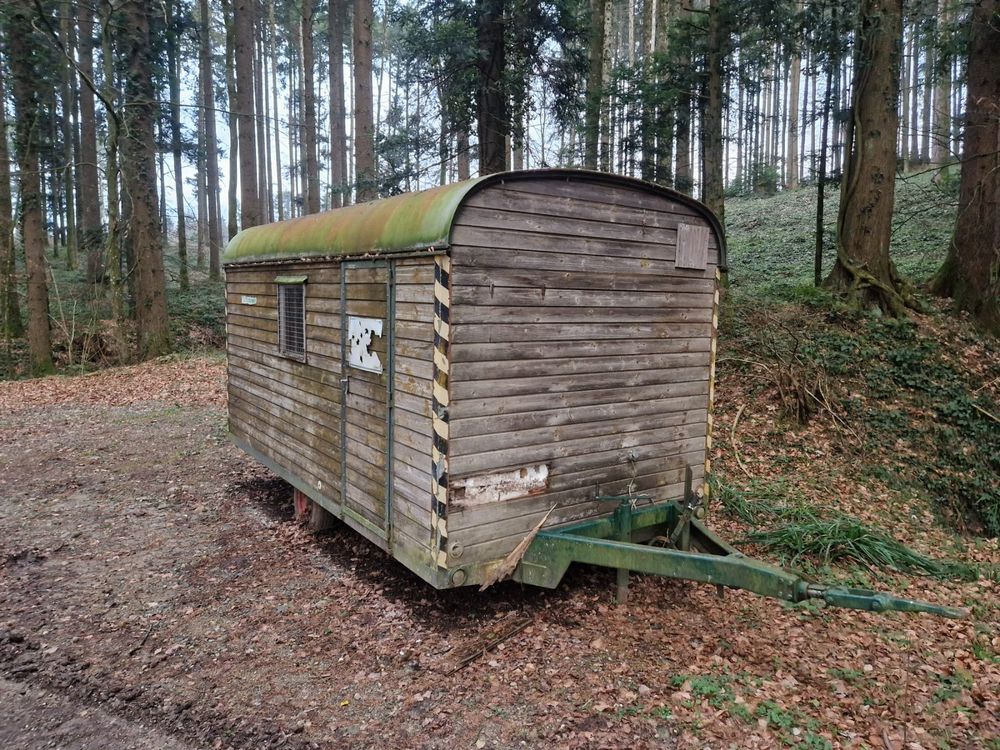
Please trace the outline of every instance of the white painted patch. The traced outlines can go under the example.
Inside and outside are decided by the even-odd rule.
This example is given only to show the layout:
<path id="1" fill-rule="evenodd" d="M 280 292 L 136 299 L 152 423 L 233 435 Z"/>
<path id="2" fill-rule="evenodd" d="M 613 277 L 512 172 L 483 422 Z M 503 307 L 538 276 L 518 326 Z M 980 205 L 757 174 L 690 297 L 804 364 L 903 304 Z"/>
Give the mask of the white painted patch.
<path id="1" fill-rule="evenodd" d="M 241 295 L 241 303 L 247 305 L 257 305 L 257 296 Z"/>
<path id="2" fill-rule="evenodd" d="M 349 365 L 358 369 L 381 374 L 384 370 L 377 353 L 370 350 L 373 337 L 382 337 L 383 323 L 382 319 L 375 319 L 350 316 L 348 333 L 350 342 Z"/>
<path id="3" fill-rule="evenodd" d="M 453 492 L 452 501 L 457 505 L 467 507 L 497 502 L 542 493 L 547 488 L 549 472 L 547 464 L 537 464 L 506 472 L 482 475 L 450 480 L 450 487 Z"/>

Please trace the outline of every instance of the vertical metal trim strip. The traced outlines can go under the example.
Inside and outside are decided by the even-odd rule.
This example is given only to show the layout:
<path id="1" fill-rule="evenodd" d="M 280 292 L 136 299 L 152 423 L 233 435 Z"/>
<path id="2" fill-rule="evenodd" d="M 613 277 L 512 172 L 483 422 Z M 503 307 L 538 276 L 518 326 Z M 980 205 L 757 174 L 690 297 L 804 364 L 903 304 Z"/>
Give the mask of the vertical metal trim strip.
<path id="1" fill-rule="evenodd" d="M 721 289 L 721 269 L 715 268 L 715 285 L 712 312 L 709 377 L 709 387 L 707 411 L 706 440 L 703 489 L 706 502 L 709 498 L 710 485 L 709 478 L 711 471 L 711 453 L 713 441 L 715 387 L 717 354 L 719 309 Z"/>
<path id="2" fill-rule="evenodd" d="M 340 293 L 341 301 L 341 361 L 340 384 L 341 415 L 340 422 L 340 451 L 341 461 L 340 516 L 343 520 L 346 506 L 347 469 L 347 437 L 346 433 L 347 393 L 344 384 L 344 379 L 348 378 L 348 353 L 347 349 L 348 335 L 348 317 L 346 292 L 348 263 L 340 263 L 341 277 Z"/>
<path id="3" fill-rule="evenodd" d="M 387 373 L 386 396 L 387 401 L 386 428 L 386 495 L 384 508 L 386 540 L 391 551 L 393 540 L 393 526 L 392 522 L 394 471 L 394 386 L 395 364 L 396 296 L 395 273 L 396 261 L 386 262 L 387 275 L 386 282 L 387 316 Z"/>

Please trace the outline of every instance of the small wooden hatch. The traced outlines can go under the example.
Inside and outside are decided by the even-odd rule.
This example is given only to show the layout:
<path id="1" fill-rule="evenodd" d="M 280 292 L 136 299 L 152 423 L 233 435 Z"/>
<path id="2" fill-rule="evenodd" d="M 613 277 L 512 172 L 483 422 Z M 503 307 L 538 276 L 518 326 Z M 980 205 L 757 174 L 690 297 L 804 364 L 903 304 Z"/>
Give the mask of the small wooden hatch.
<path id="1" fill-rule="evenodd" d="M 550 527 L 607 514 L 611 509 L 596 498 L 630 492 L 660 501 L 681 498 L 687 468 L 701 484 L 708 473 L 719 273 L 725 266 L 725 243 L 719 223 L 705 207 L 685 195 L 637 180 L 571 169 L 506 173 L 246 230 L 234 238 L 225 254 L 229 379 L 229 427 L 236 444 L 437 587 L 480 583 L 551 508 Z"/>

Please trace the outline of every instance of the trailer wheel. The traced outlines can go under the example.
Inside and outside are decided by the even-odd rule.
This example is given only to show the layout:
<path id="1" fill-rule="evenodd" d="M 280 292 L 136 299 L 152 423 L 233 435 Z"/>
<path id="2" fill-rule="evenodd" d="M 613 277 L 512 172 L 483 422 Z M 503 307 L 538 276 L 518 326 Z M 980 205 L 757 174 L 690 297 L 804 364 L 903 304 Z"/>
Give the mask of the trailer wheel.
<path id="1" fill-rule="evenodd" d="M 294 494 L 294 507 L 296 519 L 301 522 L 305 522 L 310 530 L 317 533 L 333 528 L 336 523 L 336 517 L 320 504 L 313 501 L 306 495 L 296 488 Z"/>

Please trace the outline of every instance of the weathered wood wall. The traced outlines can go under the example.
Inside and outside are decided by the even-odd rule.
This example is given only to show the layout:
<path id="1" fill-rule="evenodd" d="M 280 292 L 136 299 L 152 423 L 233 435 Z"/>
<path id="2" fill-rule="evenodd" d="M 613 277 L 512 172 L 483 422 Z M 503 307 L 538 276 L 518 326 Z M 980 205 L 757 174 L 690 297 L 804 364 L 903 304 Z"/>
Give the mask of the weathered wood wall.
<path id="1" fill-rule="evenodd" d="M 393 259 L 395 301 L 393 427 L 390 439 L 386 430 L 388 359 L 387 355 L 388 329 L 371 345 L 386 367 L 382 376 L 347 368 L 351 379 L 347 413 L 345 452 L 341 446 L 341 266 L 337 263 L 300 263 L 226 268 L 229 383 L 229 429 L 234 436 L 271 461 L 281 473 L 306 485 L 307 494 L 336 510 L 343 504 L 363 520 L 345 519 L 366 536 L 412 566 L 430 566 L 431 408 L 433 357 L 433 258 Z M 276 275 L 308 275 L 306 287 L 306 362 L 284 357 L 278 353 Z M 386 268 L 348 267 L 347 313 L 388 320 L 385 292 Z M 391 545 L 364 526 L 385 526 L 383 500 L 386 489 L 386 461 L 391 438 Z M 344 474 L 342 455 L 347 455 L 346 497 L 341 497 Z M 242 304 L 243 294 L 256 297 L 256 305 Z"/>
<path id="2" fill-rule="evenodd" d="M 448 540 L 464 547 L 458 565 L 505 556 L 553 504 L 558 506 L 549 523 L 564 522 L 610 512 L 612 505 L 593 501 L 598 494 L 645 493 L 658 500 L 682 497 L 685 467 L 692 467 L 696 487 L 704 478 L 718 244 L 712 231 L 704 269 L 676 268 L 677 225 L 709 226 L 693 209 L 660 196 L 628 187 L 552 180 L 519 180 L 487 188 L 469 198 L 458 213 L 452 233 L 450 419 Z M 522 475 L 529 495 L 490 501 L 491 475 L 509 496 Z M 543 485 L 531 481 L 542 464 L 549 474 Z"/>
<path id="3" fill-rule="evenodd" d="M 396 261 L 395 274 L 396 298 L 394 428 L 393 451 L 393 498 L 394 553 L 406 562 L 412 562 L 412 556 L 418 556 L 420 565 L 431 566 L 431 469 L 432 423 L 431 404 L 433 385 L 433 314 L 434 268 L 433 257 Z"/>

